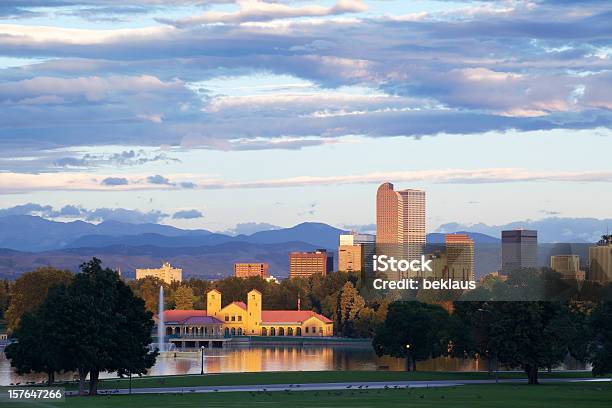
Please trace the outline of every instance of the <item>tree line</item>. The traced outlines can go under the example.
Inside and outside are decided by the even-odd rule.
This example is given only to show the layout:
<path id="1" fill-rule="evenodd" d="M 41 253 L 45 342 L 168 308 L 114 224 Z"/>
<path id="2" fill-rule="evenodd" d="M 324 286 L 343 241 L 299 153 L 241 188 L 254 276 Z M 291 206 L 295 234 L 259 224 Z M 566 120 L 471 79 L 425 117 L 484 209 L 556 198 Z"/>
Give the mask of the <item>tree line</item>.
<path id="1" fill-rule="evenodd" d="M 492 301 L 458 301 L 453 304 L 452 313 L 439 305 L 412 301 L 391 302 L 384 323 L 376 332 L 373 342 L 374 349 L 378 356 L 387 355 L 406 359 L 410 370 L 415 370 L 417 362 L 436 357 L 447 356 L 466 358 L 482 356 L 487 358 L 495 369 L 500 365 L 513 369 L 522 369 L 527 376 L 529 384 L 538 384 L 538 371 L 542 369 L 550 370 L 570 356 L 593 365 L 593 375 L 612 374 L 612 303 L 530 301 L 526 302 Z"/>
<path id="2" fill-rule="evenodd" d="M 333 319 L 336 336 L 372 338 L 375 353 L 407 359 L 409 369 L 414 370 L 418 361 L 441 356 L 472 358 L 482 356 L 494 364 L 523 369 L 531 383 L 537 383 L 538 369 L 555 367 L 567 355 L 593 364 L 593 374 L 612 373 L 612 302 L 589 302 L 579 299 L 556 301 L 526 301 L 552 285 L 540 280 L 539 274 L 550 275 L 548 271 L 518 271 L 506 279 L 486 279 L 476 291 L 458 298 L 434 298 L 421 291 L 408 301 L 396 293 L 375 291 L 362 283 L 356 274 L 338 272 L 273 283 L 256 276 L 244 279 L 232 277 L 216 281 L 193 279 L 167 284 L 153 277 L 125 283 L 116 272 L 102 267 L 101 261 L 95 258 L 81 265 L 81 272 L 77 274 L 48 267 L 24 274 L 13 283 L 0 282 L 0 308 L 15 342 L 7 347 L 6 354 L 18 373 L 46 372 L 51 384 L 55 372 L 74 371 L 79 375 L 80 391 L 84 392 L 86 376 L 90 377 L 90 394 L 96 395 L 99 371 L 117 372 L 121 375 L 145 373 L 154 363 L 156 354 L 149 349 L 153 324 L 152 315 L 158 311 L 159 287 L 164 286 L 166 295 L 164 309 L 205 309 L 207 292 L 216 288 L 222 293 L 224 305 L 237 300 L 246 301 L 248 291 L 256 289 L 263 293 L 263 309 L 296 309 L 313 310 Z M 553 275 L 553 283 L 561 285 Z"/>

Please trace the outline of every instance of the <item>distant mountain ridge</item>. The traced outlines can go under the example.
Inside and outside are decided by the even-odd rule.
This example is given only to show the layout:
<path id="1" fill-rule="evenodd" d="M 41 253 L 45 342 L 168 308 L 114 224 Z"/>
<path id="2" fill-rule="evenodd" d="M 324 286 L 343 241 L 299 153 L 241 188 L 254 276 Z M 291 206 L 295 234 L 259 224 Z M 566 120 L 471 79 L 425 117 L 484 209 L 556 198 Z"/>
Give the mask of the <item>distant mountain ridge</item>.
<path id="1" fill-rule="evenodd" d="M 106 221 L 99 224 L 88 223 L 83 221 L 63 222 L 52 221 L 36 216 L 19 215 L 0 217 L 0 247 L 21 251 L 36 252 L 85 247 L 104 247 L 114 245 L 126 245 L 130 246 L 151 245 L 162 247 L 186 247 L 216 245 L 228 242 L 267 243 L 278 243 L 298 241 L 322 248 L 332 249 L 337 247 L 338 235 L 345 231 L 323 223 L 307 222 L 288 228 L 256 232 L 255 234 L 232 236 L 201 229 L 197 230 L 185 230 L 170 226 L 157 224 L 132 224 L 115 221 Z"/>

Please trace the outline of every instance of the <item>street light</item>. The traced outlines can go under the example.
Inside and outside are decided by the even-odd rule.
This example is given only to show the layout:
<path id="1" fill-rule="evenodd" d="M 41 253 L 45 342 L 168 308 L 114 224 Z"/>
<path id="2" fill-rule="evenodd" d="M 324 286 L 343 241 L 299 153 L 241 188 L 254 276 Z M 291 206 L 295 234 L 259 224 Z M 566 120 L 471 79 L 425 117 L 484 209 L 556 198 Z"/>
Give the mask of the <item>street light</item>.
<path id="1" fill-rule="evenodd" d="M 205 374 L 204 373 L 204 368 L 203 364 L 204 360 L 204 346 L 201 346 L 201 375 Z"/>
<path id="2" fill-rule="evenodd" d="M 495 361 L 495 381 L 497 385 L 499 378 L 498 380 L 499 362 L 497 357 L 497 353 L 492 353 L 493 357 Z M 491 318 L 493 318 L 493 312 L 487 309 L 479 308 L 478 307 L 477 311 L 482 314 L 486 314 Z"/>

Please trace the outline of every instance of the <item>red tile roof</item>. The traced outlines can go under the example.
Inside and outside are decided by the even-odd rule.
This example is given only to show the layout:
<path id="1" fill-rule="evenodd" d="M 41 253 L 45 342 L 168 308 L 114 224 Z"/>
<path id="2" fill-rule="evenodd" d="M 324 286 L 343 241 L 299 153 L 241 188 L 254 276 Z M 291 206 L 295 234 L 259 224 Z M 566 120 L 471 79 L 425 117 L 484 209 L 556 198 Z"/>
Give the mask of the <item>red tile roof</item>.
<path id="1" fill-rule="evenodd" d="M 262 311 L 262 324 L 281 323 L 294 323 L 292 322 L 300 323 L 305 321 L 312 317 L 316 317 L 320 320 L 326 323 L 331 323 L 331 320 L 324 316 L 311 311 L 280 310 L 275 310 L 271 311 Z"/>

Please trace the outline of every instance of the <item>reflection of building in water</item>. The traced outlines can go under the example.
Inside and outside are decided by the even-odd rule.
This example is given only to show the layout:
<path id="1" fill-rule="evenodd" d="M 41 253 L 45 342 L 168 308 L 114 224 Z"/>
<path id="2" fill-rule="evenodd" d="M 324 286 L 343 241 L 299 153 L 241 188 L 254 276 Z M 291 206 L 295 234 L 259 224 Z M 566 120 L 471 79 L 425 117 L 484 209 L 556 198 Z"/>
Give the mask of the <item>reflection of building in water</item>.
<path id="1" fill-rule="evenodd" d="M 136 269 L 136 279 L 141 279 L 147 277 L 154 277 L 158 278 L 168 284 L 172 283 L 173 281 L 182 282 L 182 269 L 177 268 L 173 268 L 168 262 L 164 262 L 161 268 L 153 269 Z"/>
<path id="2" fill-rule="evenodd" d="M 516 230 L 502 231 L 502 262 L 501 269 L 502 273 L 506 275 L 514 270 L 524 268 L 533 268 L 537 267 L 537 231 L 533 230 L 528 230 L 518 229 Z"/>
<path id="3" fill-rule="evenodd" d="M 550 266 L 553 270 L 561 275 L 563 279 L 567 279 L 584 280 L 585 276 L 585 272 L 580 270 L 580 261 L 578 255 L 552 255 L 550 261 Z"/>
<path id="4" fill-rule="evenodd" d="M 341 234 L 339 237 L 338 262 L 338 270 L 342 272 L 360 272 L 371 273 L 373 268 L 373 256 L 375 253 L 375 236 L 370 234 L 361 234 L 354 231 L 349 234 Z"/>
<path id="5" fill-rule="evenodd" d="M 376 202 L 376 251 L 377 255 L 385 254 L 400 259 L 412 260 L 421 258 L 426 241 L 425 226 L 425 208 L 426 204 L 424 191 L 410 189 L 395 191 L 392 183 L 384 183 L 377 189 Z"/>
<path id="6" fill-rule="evenodd" d="M 474 241 L 466 234 L 446 234 L 445 239 L 446 253 L 448 265 L 448 278 L 456 280 L 475 280 L 474 267 Z"/>
<path id="7" fill-rule="evenodd" d="M 607 283 L 612 281 L 612 235 L 604 235 L 597 245 L 589 248 L 589 274 L 588 279 L 602 283 Z"/>
<path id="8" fill-rule="evenodd" d="M 222 347 L 224 342 L 234 336 L 301 336 L 318 337 L 333 336 L 333 322 L 328 318 L 313 311 L 291 310 L 262 310 L 262 296 L 260 292 L 254 289 L 247 294 L 247 303 L 235 301 L 221 308 L 221 294 L 217 289 L 207 293 L 207 310 L 168 310 L 164 312 L 167 340 L 179 348 Z"/>

